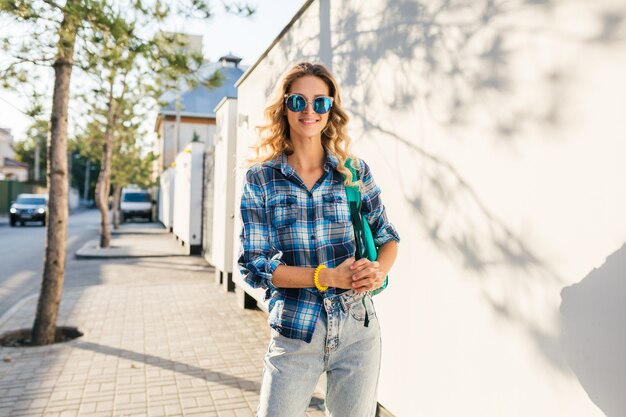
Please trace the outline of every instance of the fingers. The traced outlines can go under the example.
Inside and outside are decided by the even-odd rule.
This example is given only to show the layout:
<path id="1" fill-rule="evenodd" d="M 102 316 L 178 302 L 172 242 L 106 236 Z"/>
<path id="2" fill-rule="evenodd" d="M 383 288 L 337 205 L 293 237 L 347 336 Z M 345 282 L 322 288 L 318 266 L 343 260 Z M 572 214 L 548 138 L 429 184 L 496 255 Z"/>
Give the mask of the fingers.
<path id="1" fill-rule="evenodd" d="M 373 273 L 366 276 L 360 279 L 353 280 L 352 286 L 355 292 L 360 293 L 358 292 L 370 291 L 379 288 L 382 284 L 382 273 L 378 271 L 374 271 Z"/>
<path id="2" fill-rule="evenodd" d="M 365 258 L 361 258 L 353 263 L 350 268 L 352 270 L 357 272 L 368 266 L 373 266 L 371 267 L 378 268 L 380 264 L 376 261 L 369 261 L 369 260 Z"/>
<path id="3" fill-rule="evenodd" d="M 374 279 L 368 279 L 359 281 L 354 283 L 354 285 L 353 289 L 355 293 L 358 293 L 368 291 L 372 291 L 380 287 L 381 285 L 379 281 L 377 279 L 373 278 Z"/>
<path id="4" fill-rule="evenodd" d="M 351 257 L 346 259 L 338 266 L 346 265 L 344 266 L 347 266 L 352 264 L 353 265 L 355 261 L 355 257 Z"/>
<path id="5" fill-rule="evenodd" d="M 379 272 L 379 264 L 376 262 L 372 262 L 368 264 L 361 267 L 357 272 L 352 275 L 353 280 L 359 280 L 366 277 L 370 276 Z"/>

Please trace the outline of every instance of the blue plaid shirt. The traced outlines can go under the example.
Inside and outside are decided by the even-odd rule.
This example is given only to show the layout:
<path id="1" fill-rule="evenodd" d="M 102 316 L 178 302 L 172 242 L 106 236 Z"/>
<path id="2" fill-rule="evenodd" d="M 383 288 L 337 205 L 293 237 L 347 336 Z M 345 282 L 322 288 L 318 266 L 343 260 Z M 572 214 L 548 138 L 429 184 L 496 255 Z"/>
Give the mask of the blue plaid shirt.
<path id="1" fill-rule="evenodd" d="M 240 209 L 242 221 L 241 246 L 238 262 L 242 274 L 249 285 L 266 289 L 265 299 L 269 299 L 269 325 L 285 337 L 311 341 L 315 326 L 322 307 L 322 298 L 346 291 L 341 289 L 332 288 L 321 294 L 315 287 L 299 289 L 279 288 L 272 285 L 272 274 L 279 265 L 306 267 L 315 267 L 323 263 L 331 269 L 355 254 L 354 233 L 342 174 L 335 169 L 339 162 L 337 156 L 327 153 L 323 174 L 310 192 L 296 172 L 288 163 L 286 155 L 253 166 L 247 171 L 244 183 Z M 381 191 L 375 183 L 368 165 L 360 160 L 362 211 L 370 225 L 377 247 L 391 240 L 399 241 L 399 237 L 394 227 L 387 219 L 380 195 Z"/>

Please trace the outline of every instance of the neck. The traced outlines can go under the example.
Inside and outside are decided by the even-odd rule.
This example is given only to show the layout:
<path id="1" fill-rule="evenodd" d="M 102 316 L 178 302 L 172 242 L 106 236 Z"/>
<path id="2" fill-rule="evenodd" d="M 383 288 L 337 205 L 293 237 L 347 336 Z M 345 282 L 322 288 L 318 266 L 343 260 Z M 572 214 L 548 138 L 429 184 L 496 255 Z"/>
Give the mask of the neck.
<path id="1" fill-rule="evenodd" d="M 294 151 L 287 159 L 290 165 L 296 169 L 301 169 L 307 171 L 318 169 L 323 167 L 325 159 L 325 152 L 320 139 L 316 141 L 312 140 L 292 140 Z"/>

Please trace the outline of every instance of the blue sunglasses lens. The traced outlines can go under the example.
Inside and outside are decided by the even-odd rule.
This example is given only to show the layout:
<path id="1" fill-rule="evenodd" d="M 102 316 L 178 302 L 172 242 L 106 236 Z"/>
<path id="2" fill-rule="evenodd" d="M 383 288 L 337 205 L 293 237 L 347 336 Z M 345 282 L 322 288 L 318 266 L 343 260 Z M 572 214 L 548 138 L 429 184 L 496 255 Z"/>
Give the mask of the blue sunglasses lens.
<path id="1" fill-rule="evenodd" d="M 330 109 L 332 105 L 332 101 L 327 97 L 317 97 L 317 98 L 313 100 L 313 108 L 315 112 L 319 114 L 323 114 L 327 113 Z"/>
<path id="2" fill-rule="evenodd" d="M 299 112 L 303 111 L 307 107 L 307 103 L 306 99 L 302 96 L 297 94 L 293 94 L 286 98 L 286 104 L 288 109 L 294 112 Z M 313 100 L 313 109 L 316 113 L 320 114 L 324 114 L 328 112 L 332 106 L 332 100 L 328 97 L 318 97 Z"/>
<path id="3" fill-rule="evenodd" d="M 304 97 L 295 94 L 290 96 L 289 96 L 286 101 L 286 102 L 288 109 L 294 112 L 299 112 L 303 111 L 306 107 L 307 103 Z"/>

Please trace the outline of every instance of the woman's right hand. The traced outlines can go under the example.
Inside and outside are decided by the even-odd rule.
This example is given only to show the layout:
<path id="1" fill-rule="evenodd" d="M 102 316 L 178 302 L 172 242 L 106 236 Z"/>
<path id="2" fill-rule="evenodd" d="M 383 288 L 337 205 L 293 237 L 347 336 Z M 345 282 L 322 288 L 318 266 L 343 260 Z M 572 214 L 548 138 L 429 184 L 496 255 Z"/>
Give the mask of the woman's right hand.
<path id="1" fill-rule="evenodd" d="M 352 289 L 354 271 L 349 268 L 355 261 L 355 257 L 350 257 L 334 268 L 326 268 L 320 271 L 319 281 L 321 285 L 326 286 L 344 289 Z"/>

